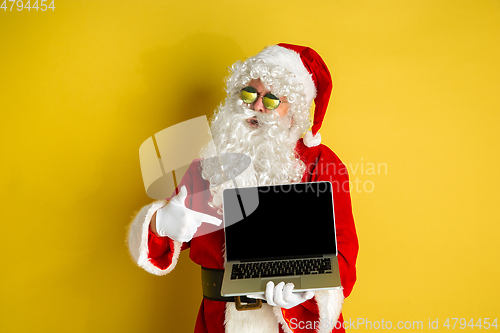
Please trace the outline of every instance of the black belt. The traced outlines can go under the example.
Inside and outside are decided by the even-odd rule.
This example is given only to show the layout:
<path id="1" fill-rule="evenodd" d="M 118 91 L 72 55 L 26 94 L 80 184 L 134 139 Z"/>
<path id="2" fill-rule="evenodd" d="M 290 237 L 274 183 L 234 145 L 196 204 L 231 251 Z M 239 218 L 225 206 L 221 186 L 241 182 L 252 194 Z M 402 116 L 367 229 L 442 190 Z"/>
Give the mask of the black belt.
<path id="1" fill-rule="evenodd" d="M 206 268 L 202 266 L 202 283 L 203 297 L 209 300 L 215 301 L 232 302 L 236 302 L 236 308 L 241 311 L 242 310 L 258 309 L 261 308 L 262 300 L 249 298 L 245 296 L 225 297 L 221 296 L 221 287 L 224 273 L 224 269 L 216 269 Z M 243 302 L 248 304 L 240 304 Z"/>

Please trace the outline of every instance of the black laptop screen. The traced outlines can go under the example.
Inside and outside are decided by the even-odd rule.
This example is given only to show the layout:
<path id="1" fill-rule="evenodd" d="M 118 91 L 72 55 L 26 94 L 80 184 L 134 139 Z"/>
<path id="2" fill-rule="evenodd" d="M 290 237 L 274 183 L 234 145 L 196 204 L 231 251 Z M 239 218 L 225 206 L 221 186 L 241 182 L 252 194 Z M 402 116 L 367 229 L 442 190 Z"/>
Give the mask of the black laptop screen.
<path id="1" fill-rule="evenodd" d="M 238 260 L 246 261 L 282 259 L 317 256 L 324 254 L 336 254 L 336 243 L 332 188 L 329 182 L 305 183 L 289 185 L 266 186 L 234 189 L 225 189 L 224 194 L 224 222 L 226 241 L 226 255 L 228 261 Z"/>

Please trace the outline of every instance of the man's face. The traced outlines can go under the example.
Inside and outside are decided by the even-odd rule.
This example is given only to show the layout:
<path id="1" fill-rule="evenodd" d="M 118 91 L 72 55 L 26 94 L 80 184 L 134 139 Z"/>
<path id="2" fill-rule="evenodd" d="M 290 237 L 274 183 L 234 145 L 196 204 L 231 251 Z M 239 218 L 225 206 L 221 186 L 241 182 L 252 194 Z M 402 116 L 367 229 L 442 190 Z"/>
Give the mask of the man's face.
<path id="1" fill-rule="evenodd" d="M 301 181 L 304 171 L 304 166 L 296 154 L 295 149 L 298 138 L 292 137 L 291 125 L 293 119 L 287 114 L 292 106 L 286 97 L 280 98 L 281 102 L 275 110 L 266 109 L 261 98 L 270 92 L 259 79 L 250 81 L 247 85 L 253 87 L 259 98 L 252 103 L 245 104 L 236 94 L 228 96 L 225 103 L 218 109 L 214 118 L 211 123 L 211 131 L 214 141 L 214 145 L 208 145 L 201 153 L 202 159 L 202 177 L 211 183 L 210 191 L 214 199 L 210 204 L 222 214 L 222 194 L 224 189 L 233 186 L 233 182 L 223 182 L 225 176 L 221 172 L 220 164 L 210 157 L 223 153 L 239 153 L 250 157 L 252 164 L 246 171 L 236 177 L 235 181 L 240 187 L 289 183 Z M 232 163 L 240 163 L 236 158 Z M 273 118 L 276 113 L 280 119 Z"/>
<path id="2" fill-rule="evenodd" d="M 289 108 L 289 104 L 287 101 L 286 97 L 280 98 L 281 102 L 279 106 L 274 110 L 268 110 L 264 105 L 262 99 L 267 93 L 271 92 L 271 90 L 265 88 L 264 84 L 262 83 L 260 79 L 254 79 L 249 82 L 248 86 L 253 87 L 257 92 L 259 96 L 256 101 L 251 104 L 248 104 L 252 110 L 264 113 L 270 113 L 276 111 L 279 117 L 283 117 L 287 115 Z M 253 127 L 259 127 L 258 123 L 255 117 L 250 118 L 246 121 Z"/>

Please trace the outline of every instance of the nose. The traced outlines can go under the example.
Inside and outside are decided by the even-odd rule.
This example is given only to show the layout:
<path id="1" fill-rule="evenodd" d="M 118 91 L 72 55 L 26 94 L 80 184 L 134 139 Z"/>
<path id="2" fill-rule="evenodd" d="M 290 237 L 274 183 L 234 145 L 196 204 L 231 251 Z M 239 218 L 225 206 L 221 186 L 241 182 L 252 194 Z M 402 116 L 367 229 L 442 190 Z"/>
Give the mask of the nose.
<path id="1" fill-rule="evenodd" d="M 255 111 L 264 112 L 262 113 L 267 113 L 267 109 L 264 107 L 262 99 L 262 96 L 258 96 L 257 100 L 252 104 L 251 108 Z"/>

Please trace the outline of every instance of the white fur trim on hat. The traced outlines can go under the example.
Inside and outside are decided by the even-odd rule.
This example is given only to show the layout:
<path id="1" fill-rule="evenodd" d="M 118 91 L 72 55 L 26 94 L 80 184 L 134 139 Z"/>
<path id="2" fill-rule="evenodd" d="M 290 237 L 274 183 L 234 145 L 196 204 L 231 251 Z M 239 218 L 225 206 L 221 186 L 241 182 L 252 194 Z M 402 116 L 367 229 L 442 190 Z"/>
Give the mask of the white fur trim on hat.
<path id="1" fill-rule="evenodd" d="M 303 64 L 299 54 L 294 51 L 278 45 L 273 45 L 266 48 L 254 57 L 256 59 L 262 59 L 266 64 L 283 67 L 284 68 L 293 74 L 304 87 L 308 104 L 310 104 L 316 96 L 316 88 L 311 75 Z"/>
<path id="2" fill-rule="evenodd" d="M 304 144 L 308 147 L 313 147 L 318 146 L 321 142 L 321 136 L 319 132 L 314 135 L 313 137 L 312 132 L 311 130 L 307 131 L 303 138 Z"/>
<path id="3" fill-rule="evenodd" d="M 166 202 L 164 200 L 160 200 L 153 203 L 142 208 L 134 218 L 129 228 L 128 239 L 128 245 L 130 254 L 139 267 L 141 267 L 151 274 L 160 275 L 166 275 L 174 269 L 178 260 L 181 250 L 182 243 L 174 240 L 174 248 L 170 250 L 174 251 L 171 265 L 165 269 L 161 269 L 152 264 L 148 258 L 149 250 L 148 245 L 149 225 L 153 214 L 159 209 L 164 206 Z"/>

